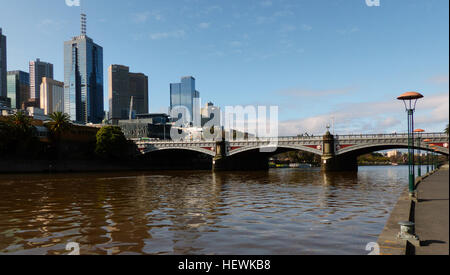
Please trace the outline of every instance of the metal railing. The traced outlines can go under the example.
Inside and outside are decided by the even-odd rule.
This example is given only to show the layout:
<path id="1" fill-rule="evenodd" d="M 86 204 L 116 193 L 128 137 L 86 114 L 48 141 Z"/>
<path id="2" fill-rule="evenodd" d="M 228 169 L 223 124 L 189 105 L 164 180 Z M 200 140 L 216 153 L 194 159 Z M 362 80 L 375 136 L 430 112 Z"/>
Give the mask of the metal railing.
<path id="1" fill-rule="evenodd" d="M 336 134 L 335 139 L 339 140 L 340 139 L 369 139 L 390 138 L 402 138 L 400 139 L 408 138 L 408 134 L 401 133 L 399 134 L 394 133 L 392 134 L 366 134 L 354 135 L 356 134 L 350 135 L 337 135 Z M 449 137 L 449 135 L 445 133 L 422 133 L 420 134 L 416 134 L 416 136 L 420 136 L 422 138 L 444 138 Z"/>
<path id="2" fill-rule="evenodd" d="M 320 136 L 297 136 L 295 137 L 289 137 L 267 138 L 254 138 L 230 140 L 229 142 L 270 142 L 303 141 L 322 141 L 324 137 Z M 384 139 L 388 138 L 401 139 L 408 139 L 408 134 L 399 133 L 401 134 L 392 133 L 394 134 L 364 134 L 356 135 L 358 134 L 346 135 L 335 135 L 335 140 L 349 140 L 372 139 Z M 216 140 L 183 140 L 179 141 L 152 139 L 143 138 L 139 139 L 129 139 L 138 144 L 143 144 L 150 143 L 154 144 L 175 143 L 189 143 L 196 144 L 201 143 L 216 142 Z M 445 133 L 425 133 L 416 135 L 424 139 L 443 138 L 449 138 L 449 135 Z"/>

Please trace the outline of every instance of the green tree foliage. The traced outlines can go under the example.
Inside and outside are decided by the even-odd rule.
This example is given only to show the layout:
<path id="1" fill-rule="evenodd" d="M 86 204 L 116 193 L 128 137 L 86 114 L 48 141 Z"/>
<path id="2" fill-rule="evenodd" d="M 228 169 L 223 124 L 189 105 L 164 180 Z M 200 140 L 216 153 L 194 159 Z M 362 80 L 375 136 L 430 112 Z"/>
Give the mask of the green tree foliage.
<path id="1" fill-rule="evenodd" d="M 33 133 L 32 120 L 31 118 L 26 115 L 24 111 L 20 111 L 15 114 L 9 117 L 9 121 L 16 133 L 22 136 L 25 135 L 30 135 Z"/>
<path id="2" fill-rule="evenodd" d="M 70 130 L 72 126 L 69 115 L 61 112 L 56 112 L 49 115 L 51 121 L 45 124 L 50 133 L 50 137 L 53 143 L 49 150 L 49 154 L 54 158 L 60 159 L 63 158 L 62 142 L 62 138 L 63 134 Z"/>
<path id="3" fill-rule="evenodd" d="M 445 130 L 445 133 L 448 134 L 449 134 L 449 124 L 447 124 L 447 126 Z"/>
<path id="4" fill-rule="evenodd" d="M 390 159 L 386 157 L 379 153 L 371 153 L 373 154 L 369 154 L 361 156 L 358 159 L 358 163 L 361 165 L 381 165 L 388 164 L 390 163 Z"/>
<path id="5" fill-rule="evenodd" d="M 72 124 L 71 124 L 69 115 L 61 112 L 55 112 L 50 115 L 51 122 L 47 123 L 46 126 L 48 128 L 52 135 L 56 140 L 60 140 L 62 134 L 63 134 L 71 128 Z"/>
<path id="6" fill-rule="evenodd" d="M 7 122 L 4 122 L 0 121 L 0 154 L 2 155 L 8 153 L 11 149 L 11 145 L 13 142 L 14 133 L 13 132 L 13 128 L 11 124 Z"/>
<path id="7" fill-rule="evenodd" d="M 97 134 L 97 140 L 95 152 L 99 157 L 110 159 L 115 159 L 122 158 L 127 156 L 128 143 L 123 133 L 119 127 L 113 126 L 106 126 L 99 130 Z"/>
<path id="8" fill-rule="evenodd" d="M 0 122 L 0 151 L 2 154 L 19 156 L 20 155 L 27 155 L 27 157 L 33 157 L 29 154 L 31 154 L 37 150 L 39 146 L 38 144 L 39 142 L 35 136 L 35 129 L 32 123 L 32 119 L 26 115 L 24 111 L 20 111 L 15 114 L 11 116 L 4 122 Z"/>
<path id="9" fill-rule="evenodd" d="M 292 152 L 283 153 L 273 157 L 277 163 L 305 163 L 309 164 L 318 165 L 320 164 L 320 156 L 316 155 L 312 153 L 297 151 L 290 151 Z"/>

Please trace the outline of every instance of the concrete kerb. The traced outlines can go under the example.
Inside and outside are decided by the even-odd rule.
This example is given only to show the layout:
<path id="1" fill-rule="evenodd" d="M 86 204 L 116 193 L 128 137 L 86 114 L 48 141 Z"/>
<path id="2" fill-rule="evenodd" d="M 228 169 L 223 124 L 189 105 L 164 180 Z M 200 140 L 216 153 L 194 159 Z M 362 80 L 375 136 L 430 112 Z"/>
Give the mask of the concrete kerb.
<path id="1" fill-rule="evenodd" d="M 415 222 L 415 210 L 416 202 L 419 198 L 420 194 L 417 194 L 417 198 L 411 199 L 408 188 L 405 190 L 400 197 L 389 218 L 382 232 L 379 237 L 378 242 L 380 249 L 380 255 L 410 255 L 414 254 L 415 246 L 410 242 L 406 240 L 402 240 L 397 237 L 400 230 L 399 222 L 406 221 Z M 416 188 L 426 179 L 438 171 L 437 169 L 416 180 Z"/>

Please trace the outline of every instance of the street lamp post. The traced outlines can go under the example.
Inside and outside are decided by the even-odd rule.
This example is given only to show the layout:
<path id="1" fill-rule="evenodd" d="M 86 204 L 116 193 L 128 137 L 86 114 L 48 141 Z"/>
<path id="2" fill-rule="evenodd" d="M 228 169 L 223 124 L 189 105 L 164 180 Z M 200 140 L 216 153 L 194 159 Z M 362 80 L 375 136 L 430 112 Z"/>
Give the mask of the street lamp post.
<path id="1" fill-rule="evenodd" d="M 423 132 L 426 132 L 422 129 L 417 129 L 413 131 L 416 133 L 417 133 L 417 139 L 418 157 L 418 177 L 421 177 L 422 175 L 422 173 L 421 168 L 422 164 L 421 157 L 422 159 L 421 152 L 421 140 L 422 136 L 421 136 Z"/>
<path id="2" fill-rule="evenodd" d="M 431 146 L 432 152 L 432 169 L 434 172 L 437 168 L 437 160 L 436 155 L 437 149 L 436 145 L 432 144 Z"/>
<path id="3" fill-rule="evenodd" d="M 403 101 L 406 109 L 408 120 L 408 156 L 409 168 L 409 191 L 411 197 L 415 197 L 415 176 L 414 153 L 414 114 L 416 106 L 418 100 L 425 97 L 419 93 L 415 92 L 407 92 L 398 97 L 397 99 Z"/>
<path id="4" fill-rule="evenodd" d="M 438 166 L 437 162 L 437 158 L 436 149 L 434 149 L 433 155 L 434 169 L 436 172 L 437 168 L 437 164 Z"/>
<path id="5" fill-rule="evenodd" d="M 437 170 L 439 167 L 439 162 L 438 155 L 439 157 L 438 150 L 438 149 L 435 145 L 435 147 L 433 147 L 434 151 L 434 170 Z"/>
<path id="6" fill-rule="evenodd" d="M 432 141 L 429 139 L 425 139 L 423 142 L 427 143 L 427 149 L 428 147 L 427 156 L 427 174 L 431 173 L 430 172 L 430 150 L 429 152 L 430 148 L 430 144 L 428 144 Z"/>

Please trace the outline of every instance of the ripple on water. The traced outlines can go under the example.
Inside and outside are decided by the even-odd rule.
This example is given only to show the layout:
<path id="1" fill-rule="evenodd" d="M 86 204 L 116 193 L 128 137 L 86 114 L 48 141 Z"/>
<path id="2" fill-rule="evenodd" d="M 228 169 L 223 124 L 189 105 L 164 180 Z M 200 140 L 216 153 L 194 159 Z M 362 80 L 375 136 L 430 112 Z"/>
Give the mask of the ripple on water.
<path id="1" fill-rule="evenodd" d="M 346 173 L 324 174 L 316 170 L 271 170 L 267 172 L 232 173 L 218 173 L 191 171 L 169 172 L 54 175 L 0 176 L 0 254 L 65 254 L 65 243 L 80 242 L 82 254 L 153 254 L 157 255 L 176 254 L 244 254 L 365 254 L 365 244 L 376 240 L 399 196 L 407 184 L 407 171 L 402 167 L 362 167 L 358 173 Z"/>

